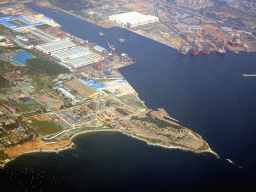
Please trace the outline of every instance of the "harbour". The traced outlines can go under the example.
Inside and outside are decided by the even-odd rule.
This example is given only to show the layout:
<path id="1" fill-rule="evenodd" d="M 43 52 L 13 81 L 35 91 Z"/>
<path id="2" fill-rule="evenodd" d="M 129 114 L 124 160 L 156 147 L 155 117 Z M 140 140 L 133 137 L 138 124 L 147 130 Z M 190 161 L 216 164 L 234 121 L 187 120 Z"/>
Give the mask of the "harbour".
<path id="1" fill-rule="evenodd" d="M 102 172 L 98 175 L 92 172 L 102 168 L 100 160 L 103 156 L 113 158 L 108 164 L 104 164 L 105 172 L 111 171 L 106 168 L 115 166 L 110 162 L 116 162 L 119 156 L 109 155 L 122 153 L 121 160 L 130 157 L 127 161 L 130 164 L 121 164 L 117 171 L 125 167 L 127 172 L 131 166 L 134 170 L 142 168 L 141 174 L 127 176 L 124 180 L 129 180 L 129 184 L 122 183 L 114 189 L 125 189 L 132 190 L 131 185 L 144 186 L 138 179 L 145 178 L 143 174 L 149 174 L 150 178 L 146 183 L 148 191 L 161 189 L 165 181 L 171 182 L 169 187 L 174 186 L 174 190 L 188 189 L 198 189 L 198 184 L 207 186 L 214 186 L 216 190 L 223 190 L 227 191 L 246 186 L 252 182 L 255 168 L 253 161 L 255 132 L 254 127 L 255 101 L 253 100 L 255 83 L 252 78 L 241 78 L 241 73 L 248 73 L 255 69 L 254 64 L 255 53 L 246 53 L 242 52 L 237 55 L 229 51 L 222 55 L 212 51 L 208 59 L 199 53 L 196 58 L 189 54 L 182 56 L 175 50 L 153 41 L 120 29 L 111 29 L 105 33 L 108 41 L 113 43 L 119 53 L 127 53 L 137 64 L 119 69 L 124 77 L 136 91 L 147 106 L 153 109 L 163 107 L 173 118 L 178 119 L 181 124 L 199 133 L 208 141 L 212 149 L 220 155 L 220 160 L 208 156 L 194 154 L 186 151 L 156 148 L 148 148 L 137 140 L 129 140 L 117 134 L 112 133 L 99 135 L 95 133 L 87 137 L 82 135 L 77 138 L 81 144 L 81 161 L 72 160 L 71 166 L 62 156 L 62 161 L 58 159 L 60 170 L 62 166 L 69 166 L 70 170 L 74 169 L 78 172 L 74 165 L 80 168 L 86 166 L 80 162 L 91 162 L 94 169 L 90 172 L 88 177 L 92 176 L 107 175 Z M 66 19 L 62 20 L 56 16 L 62 26 L 82 39 L 94 39 L 97 44 L 108 46 L 106 42 L 98 39 L 99 35 L 95 37 L 92 30 L 86 34 L 75 31 L 69 26 L 65 26 Z M 245 170 L 239 170 L 231 164 L 224 163 L 221 159 L 228 159 L 238 165 L 243 165 Z M 128 41 L 119 45 L 116 40 L 119 33 Z M 232 183 L 243 178 L 248 180 L 244 183 Z M 81 180 L 84 176 L 85 169 L 78 173 Z M 65 18 L 70 19 L 70 23 L 76 23 L 69 16 L 61 15 Z M 242 58 L 248 58 L 246 65 L 241 62 Z M 68 151 L 60 154 L 69 156 L 72 152 Z M 19 160 L 26 160 L 32 156 L 24 156 Z M 103 30 L 95 26 L 94 32 Z M 156 179 L 159 179 L 159 186 L 155 185 Z M 224 183 L 230 189 L 222 188 Z M 54 17 L 46 11 L 47 16 Z M 28 167 L 34 168 L 32 162 Z M 142 166 L 148 161 L 147 167 Z M 94 161 L 90 158 L 97 156 Z M 133 156 L 139 157 L 134 161 Z M 35 155 L 35 162 L 39 162 Z M 147 158 L 140 161 L 143 156 Z M 78 24 L 83 30 L 83 25 Z M 117 153 L 112 153 L 113 149 Z M 9 164 L 11 169 L 13 165 Z M 193 176 L 193 182 L 190 181 Z"/>
<path id="2" fill-rule="evenodd" d="M 162 88 L 158 87 L 161 83 L 164 87 L 168 87 L 166 83 L 163 81 L 159 81 L 160 74 L 165 74 L 168 72 L 172 78 L 164 81 L 166 81 L 176 82 L 172 79 L 184 76 L 184 74 L 192 79 L 191 83 L 203 77 L 200 75 L 196 79 L 193 75 L 189 75 L 188 71 L 194 66 L 195 74 L 201 74 L 200 71 L 207 71 L 207 76 L 203 76 L 208 83 L 215 85 L 213 79 L 213 75 L 220 75 L 217 71 L 222 70 L 223 74 L 230 73 L 226 76 L 220 76 L 216 82 L 226 79 L 227 83 L 232 81 L 228 79 L 234 76 L 239 79 L 233 80 L 233 83 L 238 83 L 242 73 L 235 70 L 238 68 L 243 68 L 243 72 L 252 65 L 252 60 L 245 66 L 241 63 L 234 62 L 239 59 L 237 58 L 244 57 L 246 53 L 254 55 L 256 53 L 250 53 L 242 52 L 237 55 L 229 51 L 226 52 L 225 57 L 217 56 L 215 52 L 211 52 L 207 60 L 200 53 L 197 58 L 193 59 L 188 55 L 184 56 L 178 56 L 176 50 L 169 48 L 159 43 L 155 42 L 150 46 L 148 44 L 149 41 L 145 38 L 129 32 L 121 28 L 114 28 L 112 29 L 108 29 L 109 33 L 104 32 L 108 38 L 107 41 L 115 40 L 120 34 L 127 40 L 125 44 L 120 45 L 113 42 L 116 48 L 116 52 L 122 53 L 126 52 L 137 64 L 120 69 L 121 72 L 131 85 L 138 93 L 141 99 L 144 100 L 146 105 L 151 108 L 164 107 L 170 115 L 181 122 L 181 123 L 187 127 L 193 127 L 195 131 L 202 133 L 202 136 L 208 138 L 207 131 L 194 126 L 192 124 L 197 124 L 194 117 L 199 117 L 199 122 L 205 122 L 201 126 L 208 127 L 206 119 L 209 119 L 209 116 L 205 117 L 202 112 L 206 110 L 207 106 L 197 108 L 194 115 L 185 118 L 179 111 L 178 104 L 174 104 L 167 106 L 163 105 L 157 98 L 161 98 L 160 94 L 152 95 L 149 88 L 145 89 L 146 82 L 151 82 L 150 88 L 163 92 L 167 88 Z M 156 63 L 167 63 L 172 60 L 172 57 L 177 58 L 178 62 L 183 64 L 174 63 L 165 65 L 165 73 L 162 72 Z M 161 60 L 159 56 L 153 63 L 147 52 L 154 52 L 154 55 L 161 55 Z M 92 36 L 93 32 L 88 31 L 88 35 L 99 44 L 107 44 Z M 177 103 L 182 102 L 179 94 L 170 94 L 171 97 L 176 99 Z M 134 51 L 135 43 L 140 37 L 140 47 L 135 53 Z M 145 74 L 152 74 L 153 70 L 155 74 L 153 83 Z M 195 90 L 190 93 L 192 93 L 192 98 L 196 96 L 201 97 L 198 95 L 206 95 L 201 92 L 196 94 Z M 188 87 L 185 79 L 180 81 L 183 85 L 183 87 Z M 188 88 L 182 91 L 183 95 L 188 95 Z M 225 152 L 217 151 L 220 156 L 225 156 Z M 202 88 L 199 89 L 202 90 L 208 84 L 201 83 Z M 44 13 L 45 15 L 52 16 L 46 9 Z M 97 31 L 102 31 L 98 26 L 94 26 Z M 70 32 L 71 32 L 71 28 L 62 26 Z M 151 68 L 146 67 L 148 62 L 151 63 Z M 169 69 L 170 67 L 176 69 L 175 73 Z M 172 85 L 173 88 L 178 89 L 179 85 Z M 140 71 L 144 70 L 146 71 L 138 75 L 138 71 Z M 62 20 L 55 18 L 61 24 Z M 76 31 L 72 31 L 72 33 L 79 35 Z M 210 142 L 210 145 L 216 145 L 216 143 Z M 216 151 L 217 146 L 212 149 Z M 220 140 L 224 141 L 227 140 L 223 138 Z M 238 134 L 238 133 L 230 131 L 234 134 Z M 185 102 L 189 105 L 192 103 Z M 89 22 L 88 25 L 93 26 Z M 227 63 L 224 65 L 220 63 Z M 67 17 L 67 18 L 71 19 L 73 18 Z M 79 36 L 85 39 L 83 36 Z M 208 99 L 205 96 L 204 99 Z"/>

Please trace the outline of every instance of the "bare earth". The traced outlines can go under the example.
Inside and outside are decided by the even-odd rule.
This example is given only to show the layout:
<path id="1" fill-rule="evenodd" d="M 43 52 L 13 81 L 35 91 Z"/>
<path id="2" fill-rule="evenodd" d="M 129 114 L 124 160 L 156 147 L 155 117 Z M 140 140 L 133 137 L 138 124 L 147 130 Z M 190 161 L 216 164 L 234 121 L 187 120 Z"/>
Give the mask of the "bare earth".
<path id="1" fill-rule="evenodd" d="M 27 152 L 32 150 L 47 149 L 52 149 L 69 146 L 72 143 L 69 141 L 67 141 L 55 143 L 47 144 L 40 140 L 35 140 L 37 141 L 34 141 L 17 146 L 5 149 L 4 153 L 8 155 L 9 157 L 13 158 L 20 154 L 24 152 Z"/>

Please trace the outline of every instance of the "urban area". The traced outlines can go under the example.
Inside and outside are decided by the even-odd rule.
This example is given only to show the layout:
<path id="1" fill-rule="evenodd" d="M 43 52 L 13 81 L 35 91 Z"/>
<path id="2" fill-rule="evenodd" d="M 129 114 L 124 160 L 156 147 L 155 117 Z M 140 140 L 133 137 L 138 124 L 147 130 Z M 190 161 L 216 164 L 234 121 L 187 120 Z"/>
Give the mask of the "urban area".
<path id="1" fill-rule="evenodd" d="M 184 55 L 188 53 L 195 57 L 200 51 L 207 56 L 212 50 L 224 55 L 227 49 L 237 53 L 241 51 L 254 51 L 256 46 L 255 42 L 255 4 L 249 1 L 216 1 L 204 0 L 144 1 L 140 0 L 106 1 L 76 1 L 72 6 L 62 3 L 66 1 L 3 1 L 0 4 L 0 100 L 0 163 L 4 164 L 16 156 L 26 152 L 48 150 L 57 150 L 72 146 L 71 138 L 75 135 L 88 131 L 120 131 L 132 137 L 136 137 L 155 144 L 186 149 L 197 152 L 208 151 L 214 153 L 200 135 L 180 125 L 178 121 L 169 116 L 165 110 L 160 108 L 156 111 L 147 108 L 136 92 L 122 76 L 117 69 L 132 64 L 136 65 L 126 53 L 117 54 L 114 46 L 108 41 L 108 47 L 103 47 L 89 40 L 81 39 L 61 30 L 61 26 L 52 19 L 29 8 L 26 3 L 31 2 L 41 6 L 53 8 L 55 14 L 64 11 L 88 21 L 104 27 L 119 26 L 173 47 L 177 48 L 180 54 Z M 104 32 L 100 31 L 96 34 L 100 38 L 105 36 Z M 125 39 L 120 38 L 116 40 L 125 44 Z"/>
<path id="2" fill-rule="evenodd" d="M 83 2 L 85 6 L 75 6 L 82 3 L 75 3 L 69 6 L 59 1 L 42 1 L 39 5 L 56 8 L 56 6 L 61 7 L 61 10 L 66 11 L 103 27 L 110 27 L 117 26 L 125 28 L 139 34 L 155 40 L 172 47 L 178 49 L 181 54 L 185 55 L 189 53 L 196 56 L 201 52 L 205 55 L 209 55 L 211 51 L 215 51 L 220 54 L 225 54 L 227 49 L 237 54 L 241 51 L 246 51 L 250 52 L 255 51 L 256 46 L 255 31 L 256 18 L 255 11 L 256 6 L 255 2 L 250 1 L 228 0 L 120 0 L 112 0 L 76 1 Z"/>

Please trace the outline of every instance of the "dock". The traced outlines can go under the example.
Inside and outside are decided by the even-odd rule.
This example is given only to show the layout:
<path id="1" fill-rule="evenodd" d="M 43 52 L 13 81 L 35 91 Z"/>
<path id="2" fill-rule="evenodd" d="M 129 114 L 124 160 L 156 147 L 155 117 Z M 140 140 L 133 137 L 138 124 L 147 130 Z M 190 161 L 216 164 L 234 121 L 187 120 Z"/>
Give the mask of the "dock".
<path id="1" fill-rule="evenodd" d="M 241 76 L 248 77 L 256 77 L 256 74 L 244 74 Z"/>

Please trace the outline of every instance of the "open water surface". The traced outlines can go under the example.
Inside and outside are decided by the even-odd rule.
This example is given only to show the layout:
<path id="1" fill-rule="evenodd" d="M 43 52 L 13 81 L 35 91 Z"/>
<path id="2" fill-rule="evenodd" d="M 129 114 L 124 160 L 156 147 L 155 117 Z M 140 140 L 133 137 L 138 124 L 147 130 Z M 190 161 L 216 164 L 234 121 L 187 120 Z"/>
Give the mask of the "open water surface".
<path id="1" fill-rule="evenodd" d="M 59 154 L 42 154 L 24 155 L 9 164 L 5 169 L 6 175 L 16 170 L 32 169 L 36 171 L 45 170 L 45 174 L 41 177 L 44 185 L 37 184 L 38 188 L 56 185 L 68 191 L 84 191 L 92 189 L 99 190 L 130 190 L 143 191 L 170 190 L 179 191 L 183 190 L 202 191 L 213 189 L 217 191 L 230 191 L 250 185 L 255 179 L 255 161 L 256 155 L 255 144 L 256 134 L 255 125 L 256 121 L 255 116 L 256 108 L 255 93 L 256 77 L 243 77 L 242 74 L 252 74 L 256 72 L 255 62 L 256 58 L 256 53 L 241 52 L 237 54 L 228 51 L 224 56 L 213 52 L 208 57 L 201 54 L 195 58 L 189 54 L 182 56 L 174 49 L 121 28 L 116 28 L 105 29 L 62 12 L 53 13 L 51 9 L 44 8 L 29 4 L 31 8 L 44 14 L 62 25 L 62 29 L 78 37 L 108 48 L 107 41 L 115 46 L 117 54 L 126 53 L 137 63 L 119 70 L 122 74 L 138 93 L 141 99 L 145 101 L 148 107 L 154 109 L 163 107 L 172 117 L 179 120 L 181 125 L 187 127 L 200 134 L 209 144 L 211 148 L 221 156 L 219 160 L 209 154 L 195 154 L 190 152 L 174 149 L 168 149 L 155 146 L 149 146 L 144 142 L 119 133 L 100 132 L 80 135 L 73 140 L 77 145 L 76 149 L 64 151 Z M 116 38 L 125 38 L 125 43 L 119 43 Z M 98 34 L 100 30 L 107 35 L 101 38 Z M 227 158 L 232 160 L 236 165 L 231 164 L 226 161 Z M 17 178 L 22 179 L 25 173 L 21 173 Z M 32 187 L 29 183 L 23 186 Z M 244 167 L 241 170 L 238 166 Z"/>

